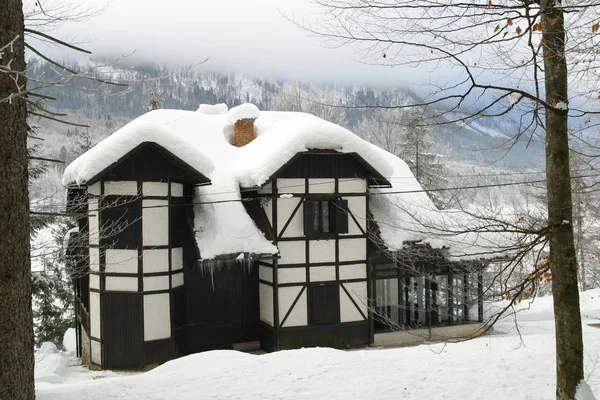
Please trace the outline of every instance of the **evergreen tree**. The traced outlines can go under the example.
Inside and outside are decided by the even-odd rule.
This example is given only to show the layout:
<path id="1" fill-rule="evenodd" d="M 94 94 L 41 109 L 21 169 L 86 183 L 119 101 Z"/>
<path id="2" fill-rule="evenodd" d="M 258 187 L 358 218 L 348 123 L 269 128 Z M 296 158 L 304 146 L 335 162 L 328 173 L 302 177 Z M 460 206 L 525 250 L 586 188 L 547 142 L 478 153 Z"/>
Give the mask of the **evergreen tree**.
<path id="1" fill-rule="evenodd" d="M 404 135 L 400 157 L 407 163 L 410 169 L 424 189 L 433 190 L 427 192 L 429 196 L 438 207 L 443 208 L 446 203 L 443 192 L 434 190 L 447 187 L 447 181 L 445 177 L 447 168 L 444 162 L 444 155 L 437 151 L 436 145 L 431 134 L 431 126 L 427 123 L 427 119 L 421 110 L 416 110 L 411 113 L 406 130 Z"/>
<path id="2" fill-rule="evenodd" d="M 444 162 L 444 156 L 437 149 L 431 133 L 431 127 L 427 122 L 425 116 L 422 111 L 418 110 L 410 115 L 408 125 L 404 135 L 400 156 L 409 166 L 419 183 L 428 191 L 428 195 L 438 207 L 443 208 L 446 203 L 444 192 L 434 190 L 447 187 L 447 181 L 445 177 L 447 167 Z"/>
<path id="3" fill-rule="evenodd" d="M 165 100 L 165 94 L 160 85 L 158 80 L 152 80 L 149 87 L 147 97 L 148 97 L 147 110 L 150 111 L 161 109 Z"/>
<path id="4" fill-rule="evenodd" d="M 50 214 L 32 213 L 30 217 L 30 232 L 32 240 L 41 231 L 52 226 L 52 233 L 53 243 L 39 243 L 31 249 L 35 254 L 35 261 L 32 273 L 32 295 L 35 342 L 36 346 L 47 341 L 53 342 L 59 349 L 63 347 L 62 341 L 65 331 L 74 324 L 73 301 L 73 289 L 70 281 L 65 271 L 65 259 L 63 253 L 62 242 L 66 233 L 74 224 L 66 219 Z M 29 166 L 29 187 L 35 185 L 37 180 L 47 171 L 47 165 L 34 159 L 40 147 L 39 142 L 28 146 Z M 29 123 L 28 132 L 31 141 L 38 137 L 39 126 Z M 66 150 L 63 145 L 64 154 Z"/>
<path id="5" fill-rule="evenodd" d="M 58 348 L 63 348 L 63 337 L 68 328 L 74 326 L 74 314 L 73 305 L 74 297 L 72 283 L 66 271 L 62 243 L 63 239 L 74 223 L 62 219 L 52 230 L 53 239 L 52 250 L 41 255 L 40 263 L 43 270 L 32 272 L 33 306 L 34 328 L 36 347 L 45 342 L 53 342 Z"/>

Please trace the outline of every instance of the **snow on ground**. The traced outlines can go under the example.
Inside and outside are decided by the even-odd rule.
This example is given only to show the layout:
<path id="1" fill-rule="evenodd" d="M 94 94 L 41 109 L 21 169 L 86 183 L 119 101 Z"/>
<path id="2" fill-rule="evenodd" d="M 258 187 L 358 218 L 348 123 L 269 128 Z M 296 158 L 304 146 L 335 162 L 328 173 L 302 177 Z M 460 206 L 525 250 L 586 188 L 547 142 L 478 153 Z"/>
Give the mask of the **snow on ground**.
<path id="1" fill-rule="evenodd" d="M 342 351 L 325 348 L 314 348 L 280 352 L 263 355 L 254 355 L 232 351 L 213 351 L 193 355 L 169 362 L 149 372 L 137 374 L 106 371 L 93 372 L 76 365 L 78 361 L 71 353 L 59 353 L 54 349 L 46 349 L 43 354 L 49 354 L 36 364 L 37 400 L 107 400 L 126 399 L 130 400 L 263 399 L 326 399 L 330 400 L 367 399 L 371 400 L 384 399 L 552 399 L 555 391 L 554 330 L 551 297 L 537 298 L 528 310 L 520 305 L 518 332 L 510 317 L 497 324 L 496 334 L 461 343 L 431 344 L 405 348 L 369 349 Z M 600 322 L 600 289 L 584 292 L 581 300 L 584 326 L 586 381 L 596 398 L 600 398 L 600 328 L 588 325 Z M 49 378 L 49 369 L 55 374 Z"/>

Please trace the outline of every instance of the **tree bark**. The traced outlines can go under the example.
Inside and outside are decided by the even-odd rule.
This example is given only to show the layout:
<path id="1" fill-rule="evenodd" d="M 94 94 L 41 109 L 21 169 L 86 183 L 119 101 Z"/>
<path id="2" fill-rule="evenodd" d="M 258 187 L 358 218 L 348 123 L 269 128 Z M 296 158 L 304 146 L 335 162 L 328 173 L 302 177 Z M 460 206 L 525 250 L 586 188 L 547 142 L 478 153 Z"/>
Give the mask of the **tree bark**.
<path id="1" fill-rule="evenodd" d="M 29 218 L 27 144 L 26 105 L 23 98 L 12 98 L 11 101 L 0 102 L 0 400 L 9 400 L 34 399 L 34 342 L 32 320 L 31 293 L 31 277 L 29 249 Z M 22 0 L 3 0 L 0 9 L 0 49 L 17 37 L 14 42 L 1 53 L 0 63 L 16 71 L 25 71 L 24 36 L 24 23 Z M 0 73 L 0 101 L 17 92 L 19 86 L 24 88 L 25 78 L 19 75 Z"/>
<path id="2" fill-rule="evenodd" d="M 578 383 L 583 379 L 583 347 L 576 261 L 573 230 L 571 188 L 569 160 L 568 125 L 568 112 L 555 106 L 568 103 L 567 80 L 567 67 L 565 53 L 564 15 L 558 0 L 542 0 L 541 4 L 544 45 L 544 65 L 546 102 L 552 107 L 547 107 L 545 114 L 546 132 L 546 157 L 548 217 L 549 225 L 550 260 L 555 320 L 557 385 L 556 392 L 556 399 L 574 399 Z"/>

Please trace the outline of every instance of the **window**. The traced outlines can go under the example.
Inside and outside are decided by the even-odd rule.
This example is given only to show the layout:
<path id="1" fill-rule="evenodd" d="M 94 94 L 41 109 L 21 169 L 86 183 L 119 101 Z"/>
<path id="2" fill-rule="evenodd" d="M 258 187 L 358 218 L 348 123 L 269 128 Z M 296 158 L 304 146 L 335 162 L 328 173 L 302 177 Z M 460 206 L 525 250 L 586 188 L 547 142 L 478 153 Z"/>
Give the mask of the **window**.
<path id="1" fill-rule="evenodd" d="M 112 196 L 107 198 L 101 203 L 100 216 L 100 236 L 101 244 L 110 248 L 119 249 L 136 249 L 141 243 L 140 229 L 142 208 L 141 201 L 130 197 L 123 196 L 116 198 Z"/>
<path id="2" fill-rule="evenodd" d="M 321 325 L 339 323 L 339 285 L 321 285 L 319 286 L 314 286 L 310 288 L 310 325 Z"/>
<path id="3" fill-rule="evenodd" d="M 329 199 L 327 200 L 306 200 L 304 203 L 304 231 L 305 235 L 318 236 L 324 236 L 348 232 L 348 204 L 347 200 L 335 199 Z"/>

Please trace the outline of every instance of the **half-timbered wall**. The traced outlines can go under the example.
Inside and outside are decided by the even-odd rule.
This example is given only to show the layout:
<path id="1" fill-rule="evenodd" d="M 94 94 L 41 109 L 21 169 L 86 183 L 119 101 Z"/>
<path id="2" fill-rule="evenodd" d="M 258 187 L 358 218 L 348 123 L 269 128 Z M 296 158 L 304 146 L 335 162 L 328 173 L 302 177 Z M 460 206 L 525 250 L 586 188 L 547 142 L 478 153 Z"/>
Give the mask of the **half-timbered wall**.
<path id="1" fill-rule="evenodd" d="M 268 219 L 280 252 L 272 261 L 260 260 L 259 267 L 260 316 L 263 324 L 263 347 L 269 350 L 321 345 L 344 348 L 369 342 L 368 327 L 367 243 L 366 226 L 367 204 L 367 179 L 351 177 L 324 178 L 277 178 L 259 191 L 259 196 L 263 197 L 262 209 Z M 320 213 L 316 217 L 311 209 Z M 315 232 L 309 225 L 319 230 Z"/>
<path id="2" fill-rule="evenodd" d="M 103 367 L 118 368 L 137 368 L 152 363 L 164 361 L 182 353 L 185 344 L 177 343 L 176 336 L 181 337 L 180 341 L 186 341 L 183 334 L 175 335 L 175 331 L 185 326 L 185 321 L 178 321 L 175 316 L 180 308 L 185 308 L 185 296 L 178 294 L 184 283 L 184 249 L 182 236 L 193 236 L 193 230 L 186 230 L 191 205 L 189 197 L 186 201 L 183 193 L 192 191 L 184 183 L 168 180 L 162 182 L 144 181 L 99 181 L 88 187 L 89 200 L 90 286 L 89 314 L 90 322 L 91 362 Z"/>

